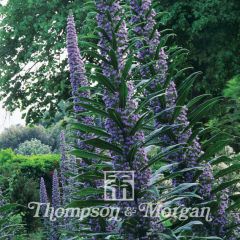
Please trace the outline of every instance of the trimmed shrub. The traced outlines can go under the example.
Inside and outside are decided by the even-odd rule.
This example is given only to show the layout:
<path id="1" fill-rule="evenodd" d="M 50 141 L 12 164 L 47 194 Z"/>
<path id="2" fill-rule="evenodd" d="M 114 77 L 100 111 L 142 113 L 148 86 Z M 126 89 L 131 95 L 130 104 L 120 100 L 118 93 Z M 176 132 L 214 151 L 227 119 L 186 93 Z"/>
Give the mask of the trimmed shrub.
<path id="1" fill-rule="evenodd" d="M 51 153 L 51 149 L 50 146 L 43 144 L 40 140 L 36 139 L 31 139 L 29 142 L 28 140 L 20 144 L 18 148 L 14 151 L 16 151 L 16 153 L 24 155 L 32 155 L 43 154 L 47 154 Z"/>

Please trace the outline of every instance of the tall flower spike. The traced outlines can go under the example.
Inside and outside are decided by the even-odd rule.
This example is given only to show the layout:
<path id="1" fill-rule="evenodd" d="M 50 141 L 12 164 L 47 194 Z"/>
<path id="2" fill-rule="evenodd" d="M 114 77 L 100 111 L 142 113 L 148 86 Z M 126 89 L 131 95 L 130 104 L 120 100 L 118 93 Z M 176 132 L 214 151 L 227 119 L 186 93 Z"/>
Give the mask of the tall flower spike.
<path id="1" fill-rule="evenodd" d="M 227 231 L 228 218 L 227 211 L 226 211 L 229 205 L 229 189 L 225 189 L 221 192 L 220 199 L 220 204 L 218 210 L 217 215 L 213 222 L 213 227 L 215 227 L 214 232 L 217 236 L 224 237 Z"/>
<path id="2" fill-rule="evenodd" d="M 67 174 L 69 170 L 69 160 L 67 154 L 66 144 L 64 131 L 61 131 L 60 136 L 60 150 L 61 154 L 60 165 L 61 181 L 63 192 L 63 204 L 65 205 L 69 196 L 68 186 L 67 179 Z"/>
<path id="3" fill-rule="evenodd" d="M 76 30 L 75 25 L 74 18 L 72 14 L 70 14 L 68 18 L 67 27 L 67 44 L 68 60 L 70 71 L 70 78 L 72 89 L 72 93 L 74 104 L 74 109 L 76 113 L 82 112 L 84 110 L 80 105 L 79 107 L 78 103 L 83 102 L 79 99 L 80 97 L 89 98 L 90 94 L 91 93 L 87 90 L 81 91 L 79 93 L 79 88 L 82 87 L 88 87 L 89 85 L 88 81 L 86 77 L 86 73 L 84 63 L 78 47 L 78 43 Z M 81 119 L 84 123 L 89 125 L 92 124 L 92 118 L 87 116 L 86 116 L 81 118 Z"/>
<path id="4" fill-rule="evenodd" d="M 56 212 L 56 209 L 60 207 L 61 203 L 60 190 L 59 186 L 58 173 L 56 169 L 55 169 L 53 174 L 52 185 L 52 206 Z M 59 218 L 57 221 L 53 222 L 51 222 L 51 226 L 50 233 L 51 237 L 49 238 L 52 240 L 58 240 L 59 238 Z"/>
<path id="5" fill-rule="evenodd" d="M 1 186 L 0 189 L 0 207 L 2 207 L 5 203 L 4 197 L 3 194 Z"/>
<path id="6" fill-rule="evenodd" d="M 52 206 L 55 208 L 59 207 L 61 204 L 60 191 L 59 184 L 58 173 L 56 169 L 55 169 L 53 174 L 52 187 Z"/>
<path id="7" fill-rule="evenodd" d="M 49 203 L 45 182 L 43 177 L 41 177 L 40 182 L 40 203 L 50 204 Z M 51 225 L 48 219 L 49 218 L 43 218 L 43 222 L 46 229 L 46 233 L 49 234 L 50 239 L 51 237 L 51 233 L 50 235 L 48 231 L 51 230 Z M 42 205 L 40 208 L 40 210 L 43 217 L 44 215 L 47 207 L 46 205 Z"/>
<path id="8" fill-rule="evenodd" d="M 45 178 L 41 177 L 40 184 L 40 203 L 46 203 L 50 202 L 48 200 L 47 192 L 44 179 Z M 41 208 L 42 213 L 46 212 L 45 211 L 44 209 L 46 208 Z"/>
<path id="9" fill-rule="evenodd" d="M 205 200 L 210 201 L 208 200 L 213 200 L 212 190 L 212 186 L 214 179 L 212 169 L 210 164 L 208 163 L 207 163 L 204 168 L 203 173 L 200 175 L 199 180 L 201 184 L 199 191 L 199 195 Z"/>
<path id="10" fill-rule="evenodd" d="M 97 19 L 98 25 L 100 29 L 103 29 L 106 34 L 100 33 L 100 37 L 99 46 L 101 50 L 101 55 L 110 61 L 102 61 L 102 74 L 113 82 L 117 90 L 113 93 L 105 88 L 103 99 L 107 109 L 113 108 L 121 119 L 123 126 L 121 129 L 112 119 L 106 119 L 105 127 L 110 136 L 109 141 L 115 144 L 120 145 L 123 150 L 123 154 L 119 154 L 115 152 L 109 152 L 113 160 L 114 170 L 119 171 L 135 171 L 135 189 L 139 191 L 147 188 L 151 174 L 149 170 L 140 171 L 141 168 L 147 164 L 148 160 L 144 148 L 138 148 L 135 157 L 129 165 L 128 157 L 131 149 L 136 142 L 144 142 L 144 134 L 142 131 L 138 131 L 134 134 L 132 134 L 132 129 L 141 116 L 132 113 L 138 108 L 138 102 L 133 98 L 134 91 L 134 87 L 132 82 L 128 80 L 129 75 L 124 81 L 128 90 L 126 104 L 120 104 L 119 90 L 122 83 L 121 78 L 122 71 L 127 57 L 127 46 L 128 42 L 127 35 L 127 30 L 125 21 L 121 19 L 122 9 L 119 1 L 112 1 L 98 0 L 97 5 L 98 12 Z M 121 232 L 125 239 L 145 239 L 148 231 L 149 231 L 151 219 L 149 218 L 145 218 L 137 211 L 134 221 L 136 225 L 135 229 L 131 228 L 128 228 L 128 224 L 123 224 L 123 228 Z M 120 206 L 125 207 L 133 207 L 138 209 L 137 205 L 144 201 L 140 196 L 135 202 L 125 202 L 119 203 Z M 109 63 L 112 60 L 110 55 L 113 50 L 117 58 L 116 67 Z M 130 217 L 125 219 L 127 222 L 133 220 Z M 145 196 L 145 201 L 151 197 L 149 196 Z M 115 35 L 113 39 L 113 31 Z"/>
<path id="11" fill-rule="evenodd" d="M 140 1 L 136 0 L 130 0 L 130 3 L 133 14 L 131 21 L 136 35 L 142 37 L 136 43 L 136 49 L 138 49 L 138 56 L 142 61 L 143 63 L 140 67 L 140 73 L 143 78 L 151 78 L 152 74 L 149 68 L 149 64 L 155 57 L 160 41 L 160 34 L 158 30 L 153 31 L 156 25 L 155 17 L 156 13 L 152 8 L 152 0 L 144 0 Z M 165 110 L 164 115 L 162 114 L 160 119 L 157 117 L 156 124 L 157 127 L 165 125 L 169 125 L 169 119 L 171 119 L 173 112 L 175 108 L 178 95 L 174 81 L 172 79 L 166 88 L 165 97 L 166 106 L 163 106 L 159 99 L 154 99 L 150 104 L 155 114 L 157 114 L 164 110 Z M 169 162 L 176 162 L 180 164 L 181 168 L 190 168 L 197 165 L 197 160 L 202 153 L 198 138 L 196 138 L 186 152 L 183 148 L 180 148 L 179 152 L 169 155 Z M 184 128 L 189 126 L 187 115 L 188 109 L 184 105 L 175 123 L 178 127 L 173 128 L 175 137 L 176 140 L 172 140 L 168 135 L 162 136 L 162 142 L 168 145 L 180 144 L 185 145 L 192 134 L 192 130 L 190 129 L 183 133 Z M 153 65 L 156 75 L 148 90 L 151 93 L 155 92 L 158 86 L 163 87 L 167 80 L 167 73 L 168 69 L 167 62 L 168 57 L 162 47 L 159 53 L 158 58 Z M 183 178 L 174 180 L 174 185 L 184 182 L 192 182 L 194 173 L 187 172 Z M 161 121 L 164 117 L 167 121 Z"/>

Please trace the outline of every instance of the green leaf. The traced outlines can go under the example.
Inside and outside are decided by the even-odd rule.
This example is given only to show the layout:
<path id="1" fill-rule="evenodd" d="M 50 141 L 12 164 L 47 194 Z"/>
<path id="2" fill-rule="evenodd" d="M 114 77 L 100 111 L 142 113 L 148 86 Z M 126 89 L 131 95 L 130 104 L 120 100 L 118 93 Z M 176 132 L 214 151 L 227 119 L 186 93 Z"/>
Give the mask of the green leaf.
<path id="1" fill-rule="evenodd" d="M 101 128 L 100 128 L 93 126 L 86 125 L 79 123 L 72 123 L 71 125 L 73 129 L 79 130 L 87 133 L 93 133 L 99 136 L 107 137 L 111 136 Z"/>
<path id="2" fill-rule="evenodd" d="M 103 117 L 108 117 L 108 116 L 107 112 L 104 111 L 98 108 L 94 107 L 91 105 L 83 103 L 82 104 L 81 102 L 77 104 L 83 107 L 83 108 L 92 112 L 98 115 L 105 116 Z"/>
<path id="3" fill-rule="evenodd" d="M 122 122 L 120 114 L 118 113 L 113 109 L 108 109 L 109 117 L 121 128 L 125 127 L 124 126 Z"/>
<path id="4" fill-rule="evenodd" d="M 120 90 L 119 95 L 120 93 L 119 97 L 120 101 L 120 106 L 121 108 L 125 108 L 127 100 L 128 93 L 128 89 L 125 81 L 123 80 L 122 79 L 120 86 Z"/>
<path id="5" fill-rule="evenodd" d="M 94 51 L 89 50 L 84 52 L 92 57 L 102 61 L 108 64 L 110 64 L 108 60 L 104 57 L 98 53 Z"/>
<path id="6" fill-rule="evenodd" d="M 82 188 L 80 191 L 76 192 L 76 196 L 81 197 L 85 197 L 94 195 L 103 194 L 104 192 L 104 190 L 102 189 L 100 189 L 89 187 L 85 188 Z"/>
<path id="7" fill-rule="evenodd" d="M 109 55 L 111 59 L 110 63 L 116 71 L 117 69 L 118 71 L 118 59 L 115 52 L 113 51 L 115 50 L 110 50 L 109 53 Z"/>
<path id="8" fill-rule="evenodd" d="M 147 99 L 143 101 L 135 111 L 135 113 L 139 113 L 145 106 L 149 104 L 149 102 L 153 100 L 162 96 L 165 96 L 165 93 L 161 90 L 153 94 L 151 94 L 145 98 Z"/>
<path id="9" fill-rule="evenodd" d="M 159 180 L 153 184 L 155 185 L 165 181 L 169 179 L 172 179 L 178 176 L 180 176 L 184 173 L 192 171 L 202 170 L 202 167 L 196 167 L 192 168 L 185 168 L 179 171 L 177 171 L 168 175 L 160 180 Z"/>
<path id="10" fill-rule="evenodd" d="M 229 141 L 228 139 L 224 139 L 222 140 L 217 142 L 213 144 L 206 149 L 204 154 L 201 156 L 199 160 L 201 161 L 205 159 L 206 160 L 210 158 L 211 157 L 215 156 L 215 154 L 219 153 L 227 144 Z"/>
<path id="11" fill-rule="evenodd" d="M 127 158 L 128 162 L 132 162 L 133 161 L 138 149 L 138 148 L 136 145 L 132 147 L 127 156 Z"/>
<path id="12" fill-rule="evenodd" d="M 203 223 L 199 221 L 192 221 L 182 226 L 177 228 L 174 232 L 177 233 L 179 233 L 183 231 L 192 231 L 192 227 L 193 227 L 197 225 L 203 225 Z"/>
<path id="13" fill-rule="evenodd" d="M 75 155 L 77 157 L 85 159 L 96 160 L 102 160 L 106 161 L 113 160 L 110 157 L 102 155 L 89 152 L 82 150 L 77 149 L 72 151 L 71 150 L 71 154 Z"/>
<path id="14" fill-rule="evenodd" d="M 93 76 L 93 80 L 94 79 L 98 82 L 104 85 L 110 92 L 115 93 L 116 91 L 115 87 L 112 83 L 111 79 L 110 79 L 99 73 L 97 75 Z"/>
<path id="15" fill-rule="evenodd" d="M 208 111 L 212 109 L 219 101 L 221 97 L 217 97 L 206 101 L 196 108 L 190 113 L 189 114 L 189 118 L 192 124 L 198 121 L 208 113 Z"/>
<path id="16" fill-rule="evenodd" d="M 96 138 L 92 139 L 91 139 L 84 141 L 87 145 L 90 145 L 98 148 L 103 149 L 114 151 L 120 154 L 122 154 L 122 152 L 121 148 L 118 147 L 113 144 L 110 143 L 100 139 Z"/>
<path id="17" fill-rule="evenodd" d="M 130 133 L 131 136 L 134 136 L 137 131 L 142 129 L 144 120 L 149 116 L 149 113 L 147 112 L 143 114 L 138 120 L 132 129 Z"/>
<path id="18" fill-rule="evenodd" d="M 105 107 L 103 104 L 103 103 L 97 101 L 92 99 L 82 97 L 78 97 L 78 99 L 82 101 L 83 103 L 86 102 L 90 103 L 96 106 L 103 108 Z"/>
<path id="19" fill-rule="evenodd" d="M 216 173 L 214 177 L 217 178 L 219 178 L 231 173 L 236 172 L 240 170 L 240 164 L 238 163 L 236 164 L 231 165 L 231 166 L 219 171 L 219 172 Z"/>
<path id="20" fill-rule="evenodd" d="M 142 167 L 140 171 L 142 171 L 146 169 L 147 168 L 148 168 L 155 163 L 162 160 L 163 159 L 167 156 L 175 152 L 179 151 L 179 146 L 182 146 L 182 144 L 177 144 L 172 146 L 171 146 L 167 148 L 162 152 L 156 155 L 156 156 L 149 160 L 147 165 Z"/>
<path id="21" fill-rule="evenodd" d="M 220 170 L 220 171 L 216 173 L 214 177 L 217 178 L 219 178 L 231 173 L 236 172 L 240 170 L 240 164 L 235 164 L 231 165 L 232 166 L 225 168 L 227 169 Z"/>
<path id="22" fill-rule="evenodd" d="M 237 201 L 229 207 L 228 206 L 227 211 L 231 211 L 237 209 L 235 210 L 239 210 L 240 208 L 240 200 Z"/>
<path id="23" fill-rule="evenodd" d="M 177 99 L 176 104 L 177 106 L 181 106 L 184 105 L 185 102 L 193 83 L 201 73 L 202 72 L 197 72 L 193 73 L 180 85 L 179 90 L 179 95 Z M 173 115 L 173 120 L 177 119 L 176 118 L 179 114 L 181 110 L 181 108 L 176 108 Z"/>
<path id="24" fill-rule="evenodd" d="M 215 193 L 216 193 L 223 190 L 224 189 L 225 189 L 235 184 L 240 182 L 240 179 L 235 179 L 233 180 L 221 183 L 218 187 L 214 188 L 212 192 Z"/>
<path id="25" fill-rule="evenodd" d="M 126 63 L 122 72 L 122 79 L 126 79 L 132 66 L 133 58 L 131 55 L 126 62 Z"/>
<path id="26" fill-rule="evenodd" d="M 112 201 L 96 200 L 90 199 L 92 200 L 76 200 L 71 203 L 66 207 L 71 208 L 78 208 L 76 207 L 81 208 L 97 206 L 105 206 L 109 204 L 116 204 L 116 202 Z"/>
<path id="27" fill-rule="evenodd" d="M 215 158 L 210 161 L 211 165 L 215 165 L 223 162 L 226 163 L 231 163 L 232 159 L 224 155 L 225 156 L 219 156 Z"/>
<path id="28" fill-rule="evenodd" d="M 206 97 L 210 97 L 212 95 L 208 94 L 203 94 L 201 95 L 200 95 L 190 100 L 187 105 L 187 106 L 190 111 L 191 107 L 192 107 L 196 104 L 197 104 L 203 99 Z"/>

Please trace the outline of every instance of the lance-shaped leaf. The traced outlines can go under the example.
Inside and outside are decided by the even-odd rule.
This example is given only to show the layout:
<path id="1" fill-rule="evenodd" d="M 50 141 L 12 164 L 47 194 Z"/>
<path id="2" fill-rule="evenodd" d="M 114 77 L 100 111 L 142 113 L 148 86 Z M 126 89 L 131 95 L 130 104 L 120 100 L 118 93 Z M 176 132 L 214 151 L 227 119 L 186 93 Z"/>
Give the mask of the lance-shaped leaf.
<path id="1" fill-rule="evenodd" d="M 81 197 L 86 197 L 95 195 L 102 194 L 104 193 L 104 189 L 99 189 L 91 187 L 86 187 L 88 188 L 83 188 L 79 191 L 75 193 L 76 196 Z"/>
<path id="2" fill-rule="evenodd" d="M 130 69 L 132 68 L 133 58 L 132 56 L 128 58 L 124 67 L 124 69 L 123 69 L 121 78 L 124 80 L 128 77 Z"/>
<path id="3" fill-rule="evenodd" d="M 145 120 L 145 119 L 151 114 L 147 112 L 143 114 L 138 120 L 131 130 L 130 135 L 134 136 L 135 133 L 139 130 L 141 130 L 144 125 L 143 123 Z"/>
<path id="4" fill-rule="evenodd" d="M 161 179 L 154 183 L 152 184 L 154 185 L 158 184 L 169 179 L 172 179 L 178 176 L 184 175 L 183 174 L 183 173 L 196 171 L 199 170 L 199 171 L 203 169 L 202 167 L 195 167 L 193 168 L 185 168 L 179 171 L 173 172 L 175 173 L 170 174 L 167 176 Z"/>
<path id="5" fill-rule="evenodd" d="M 240 183 L 240 179 L 235 179 L 230 181 L 229 181 L 221 183 L 221 184 L 212 190 L 213 193 L 216 193 L 221 191 L 227 188 L 232 186 L 237 183 Z"/>
<path id="6" fill-rule="evenodd" d="M 116 204 L 116 202 L 112 201 L 96 200 L 93 199 L 89 200 L 76 200 L 71 203 L 66 207 L 71 208 L 78 208 L 76 207 L 81 208 L 87 207 L 100 206 L 98 207 L 103 206 L 107 206 L 109 204 Z"/>
<path id="7" fill-rule="evenodd" d="M 111 59 L 110 63 L 116 71 L 117 69 L 118 71 L 118 59 L 114 50 L 111 49 L 109 52 L 109 55 Z"/>
<path id="8" fill-rule="evenodd" d="M 216 173 L 214 177 L 217 178 L 223 177 L 224 176 L 228 174 L 230 174 L 234 172 L 240 171 L 240 164 L 234 164 L 230 166 L 225 169 L 221 170 L 220 171 Z"/>
<path id="9" fill-rule="evenodd" d="M 94 139 L 90 139 L 83 142 L 87 144 L 88 145 L 89 145 L 102 149 L 114 151 L 120 154 L 122 154 L 122 151 L 120 147 L 119 149 L 119 147 L 115 145 L 105 141 L 98 138 L 92 138 Z"/>
<path id="10" fill-rule="evenodd" d="M 79 130 L 86 133 L 93 133 L 98 136 L 109 137 L 110 135 L 101 128 L 93 126 L 83 124 L 79 123 L 71 123 L 71 127 L 74 129 Z"/>
<path id="11" fill-rule="evenodd" d="M 118 113 L 113 109 L 108 109 L 109 117 L 121 128 L 125 127 L 124 126 L 122 121 L 121 118 L 120 114 Z"/>
<path id="12" fill-rule="evenodd" d="M 85 150 L 76 149 L 72 151 L 71 150 L 71 154 L 75 155 L 75 156 L 83 159 L 96 160 L 101 160 L 108 161 L 113 160 L 108 156 L 102 155 L 90 152 L 84 151 Z"/>
<path id="13" fill-rule="evenodd" d="M 83 52 L 89 55 L 94 58 L 107 63 L 109 64 L 109 61 L 104 57 L 95 51 L 87 50 L 89 51 L 85 51 Z"/>
<path id="14" fill-rule="evenodd" d="M 150 102 L 155 99 L 166 95 L 165 94 L 161 89 L 160 91 L 158 91 L 152 94 L 149 94 L 146 98 L 139 106 L 135 111 L 135 113 L 139 113 L 147 104 L 148 106 Z"/>
<path id="15" fill-rule="evenodd" d="M 102 110 L 98 108 L 94 107 L 91 105 L 84 103 L 80 103 L 82 102 L 78 103 L 78 105 L 82 106 L 83 108 L 94 113 L 95 114 L 100 115 L 104 117 L 108 117 L 108 113 L 103 110 Z"/>
<path id="16" fill-rule="evenodd" d="M 200 103 L 198 102 L 201 102 L 204 98 L 212 96 L 209 94 L 203 94 L 201 95 L 200 95 L 192 99 L 188 102 L 187 106 L 190 112 L 192 110 L 191 108 L 198 104 Z"/>
<path id="17" fill-rule="evenodd" d="M 146 169 L 147 168 L 148 168 L 155 163 L 162 160 L 163 159 L 167 156 L 175 152 L 179 151 L 179 147 L 182 146 L 180 147 L 184 146 L 181 144 L 178 144 L 171 146 L 166 149 L 162 152 L 156 155 L 156 156 L 149 160 L 147 165 L 142 167 L 140 171 L 142 171 Z"/>
<path id="18" fill-rule="evenodd" d="M 125 108 L 127 100 L 128 94 L 128 90 L 126 82 L 122 79 L 120 84 L 119 95 L 119 103 L 121 108 Z"/>
<path id="19" fill-rule="evenodd" d="M 191 122 L 191 125 L 197 121 L 199 121 L 202 117 L 206 116 L 206 115 L 219 101 L 221 97 L 215 97 L 217 98 L 210 99 L 206 101 L 196 108 L 191 112 L 189 114 L 189 118 Z"/>
<path id="20" fill-rule="evenodd" d="M 94 76 L 93 75 L 93 79 L 102 84 L 106 87 L 106 90 L 107 88 L 110 92 L 115 93 L 116 91 L 115 87 L 112 83 L 111 79 L 110 79 L 102 74 L 98 73 Z"/>
<path id="21" fill-rule="evenodd" d="M 227 211 L 231 211 L 237 209 L 235 210 L 239 210 L 240 206 L 240 201 L 238 198 L 238 201 L 237 201 L 229 207 L 228 206 Z"/>
<path id="22" fill-rule="evenodd" d="M 177 106 L 181 106 L 185 104 L 185 102 L 193 83 L 201 73 L 202 72 L 194 72 L 196 73 L 192 73 L 182 84 L 179 88 L 179 95 L 177 99 L 176 104 Z M 173 115 L 173 120 L 177 119 L 176 118 L 179 114 L 181 110 L 181 108 L 176 108 Z"/>

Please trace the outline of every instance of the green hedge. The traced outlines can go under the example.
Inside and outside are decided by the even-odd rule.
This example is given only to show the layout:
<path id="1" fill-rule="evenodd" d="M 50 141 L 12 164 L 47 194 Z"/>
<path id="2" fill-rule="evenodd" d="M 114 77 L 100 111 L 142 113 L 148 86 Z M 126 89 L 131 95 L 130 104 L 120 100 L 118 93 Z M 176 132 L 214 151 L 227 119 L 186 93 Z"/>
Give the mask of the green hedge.
<path id="1" fill-rule="evenodd" d="M 36 231 L 40 225 L 39 219 L 33 218 L 32 210 L 30 210 L 26 207 L 29 202 L 34 201 L 39 201 L 39 187 L 40 177 L 44 177 L 46 182 L 48 192 L 51 193 L 52 178 L 53 169 L 58 168 L 59 164 L 60 155 L 56 154 L 34 155 L 28 156 L 17 154 L 16 155 L 12 149 L 5 149 L 0 151 L 0 185 L 4 191 L 9 202 L 19 204 L 16 210 L 18 214 L 21 214 L 23 223 L 27 226 L 29 232 Z"/>
<path id="2" fill-rule="evenodd" d="M 59 154 L 52 154 L 36 155 L 28 156 L 16 154 L 10 149 L 3 149 L 5 150 L 0 150 L 0 173 L 4 176 L 9 176 L 9 174 L 13 175 L 14 174 L 20 174 L 20 173 L 28 177 L 31 177 L 37 179 L 41 177 L 42 176 L 50 176 L 52 172 L 55 168 L 58 168 L 60 156 Z"/>

